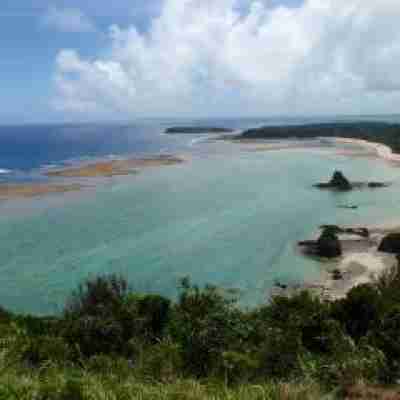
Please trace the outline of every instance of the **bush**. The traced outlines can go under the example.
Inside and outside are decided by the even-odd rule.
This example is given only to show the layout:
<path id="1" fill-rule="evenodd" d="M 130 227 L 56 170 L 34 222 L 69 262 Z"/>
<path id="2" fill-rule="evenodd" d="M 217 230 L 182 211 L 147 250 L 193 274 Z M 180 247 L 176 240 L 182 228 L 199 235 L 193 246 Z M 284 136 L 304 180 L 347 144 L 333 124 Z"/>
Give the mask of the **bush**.
<path id="1" fill-rule="evenodd" d="M 297 376 L 298 376 L 301 371 L 300 357 L 305 351 L 304 347 L 302 346 L 301 335 L 299 331 L 293 330 L 284 330 L 277 328 L 270 328 L 267 333 L 267 337 L 259 352 L 260 371 L 266 379 L 281 379 L 288 380 Z"/>
<path id="2" fill-rule="evenodd" d="M 387 312 L 378 328 L 375 331 L 371 332 L 368 338 L 371 344 L 382 351 L 385 355 L 387 360 L 387 367 L 383 374 L 382 379 L 387 382 L 392 383 L 400 378 L 400 335 L 399 337 L 400 329 L 400 307 L 399 305 Z"/>
<path id="3" fill-rule="evenodd" d="M 379 323 L 379 320 L 382 314 L 383 308 L 382 298 L 376 286 L 369 284 L 365 284 L 353 288 L 344 299 L 336 301 L 332 306 L 332 316 L 341 322 L 349 335 L 357 341 L 366 336 L 369 331 L 376 328 Z"/>
<path id="4" fill-rule="evenodd" d="M 183 370 L 183 364 L 182 355 L 180 347 L 169 339 L 165 339 L 157 344 L 150 346 L 143 352 L 139 369 L 139 373 L 143 375 L 148 380 L 154 380 L 159 382 L 168 383 L 174 382 L 179 378 Z"/>
<path id="5" fill-rule="evenodd" d="M 133 368 L 132 363 L 125 358 L 113 356 L 100 355 L 96 355 L 87 360 L 84 365 L 85 369 L 91 373 L 99 375 L 103 375 L 108 377 L 112 376 L 116 376 L 120 379 L 127 379 L 132 373 Z"/>
<path id="6" fill-rule="evenodd" d="M 31 366 L 37 367 L 48 362 L 55 363 L 59 365 L 62 365 L 68 362 L 71 358 L 72 353 L 67 343 L 62 338 L 49 336 L 32 336 L 24 335 L 17 340 L 15 344 L 16 345 L 15 350 L 18 353 L 21 360 Z"/>
<path id="7" fill-rule="evenodd" d="M 271 326 L 278 328 L 286 329 L 290 326 L 299 328 L 306 324 L 313 316 L 317 315 L 326 314 L 328 309 L 327 305 L 323 304 L 317 296 L 313 296 L 308 292 L 304 291 L 291 297 L 283 296 L 275 296 L 272 300 L 270 304 L 260 309 L 260 318 L 264 319 Z"/>
<path id="8" fill-rule="evenodd" d="M 174 317 L 170 329 L 172 335 L 181 347 L 186 371 L 198 377 L 208 376 L 221 367 L 223 352 L 231 348 L 237 340 L 237 330 L 240 323 L 239 314 L 235 307 L 236 299 L 229 299 L 215 287 L 207 286 L 203 289 L 191 285 L 189 279 L 182 280 L 180 297 L 174 311 Z"/>
<path id="9" fill-rule="evenodd" d="M 73 292 L 66 305 L 64 312 L 67 317 L 96 316 L 108 316 L 117 314 L 129 293 L 127 281 L 122 277 L 115 275 L 110 275 L 106 276 L 100 276 L 93 279 L 87 279 L 84 283 L 79 286 L 77 291 Z"/>
<path id="10" fill-rule="evenodd" d="M 154 342 L 161 339 L 163 336 L 170 317 L 171 302 L 170 300 L 158 295 L 146 295 L 140 296 L 131 294 L 126 301 L 124 305 L 125 312 L 131 319 L 134 315 L 136 319 L 135 328 L 135 335 L 141 337 L 144 341 Z"/>
<path id="11" fill-rule="evenodd" d="M 87 316 L 83 316 L 77 319 L 69 319 L 65 324 L 63 334 L 66 341 L 73 347 L 78 346 L 80 354 L 86 357 L 89 357 L 100 354 L 121 353 L 124 351 L 124 347 L 125 341 L 123 335 L 123 328 L 119 321 L 111 317 L 107 318 Z"/>

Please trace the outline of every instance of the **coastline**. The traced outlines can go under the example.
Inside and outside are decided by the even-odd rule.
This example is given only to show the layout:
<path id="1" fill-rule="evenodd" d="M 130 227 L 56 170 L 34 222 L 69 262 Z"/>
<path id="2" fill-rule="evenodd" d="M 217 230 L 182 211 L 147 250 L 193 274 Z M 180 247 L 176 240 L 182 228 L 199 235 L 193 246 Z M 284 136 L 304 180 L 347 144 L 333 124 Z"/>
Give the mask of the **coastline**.
<path id="1" fill-rule="evenodd" d="M 396 232 L 400 233 L 400 221 L 396 225 L 392 222 L 378 226 L 367 226 L 370 233 L 370 238 L 361 238 L 353 235 L 345 234 L 338 235 L 343 247 L 343 255 L 335 260 L 321 259 L 317 259 L 320 264 L 321 274 L 320 278 L 312 281 L 307 281 L 301 284 L 291 286 L 283 287 L 279 285 L 274 289 L 272 295 L 286 295 L 290 296 L 304 290 L 308 291 L 328 301 L 334 301 L 345 297 L 350 290 L 357 286 L 371 282 L 375 280 L 385 272 L 396 266 L 397 262 L 396 255 L 378 251 L 379 244 L 385 235 Z M 300 254 L 304 257 L 311 257 L 302 253 Z M 340 277 L 335 279 L 335 275 L 339 273 Z"/>
<path id="2" fill-rule="evenodd" d="M 390 162 L 399 163 L 400 161 L 400 154 L 394 153 L 392 149 L 389 146 L 382 144 L 361 139 L 355 139 L 349 138 L 337 137 L 335 138 L 324 138 L 324 140 L 332 140 L 336 144 L 350 144 L 357 145 L 366 149 L 370 151 L 378 157 Z"/>

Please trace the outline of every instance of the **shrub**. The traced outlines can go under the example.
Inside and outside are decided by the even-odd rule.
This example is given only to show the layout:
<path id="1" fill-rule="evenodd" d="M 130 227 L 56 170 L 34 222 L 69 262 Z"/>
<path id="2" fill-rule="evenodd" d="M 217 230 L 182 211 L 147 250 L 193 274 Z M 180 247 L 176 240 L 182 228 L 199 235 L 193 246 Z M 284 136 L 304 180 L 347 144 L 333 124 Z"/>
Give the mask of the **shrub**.
<path id="1" fill-rule="evenodd" d="M 366 335 L 370 330 L 375 328 L 379 324 L 379 320 L 382 313 L 382 298 L 376 286 L 369 284 L 365 284 L 353 288 L 344 299 L 336 301 L 332 307 L 332 316 L 341 322 L 349 335 L 357 341 Z"/>
<path id="2" fill-rule="evenodd" d="M 385 354 L 387 361 L 387 367 L 382 376 L 383 380 L 387 382 L 393 382 L 400 378 L 400 335 L 399 337 L 400 329 L 400 307 L 399 305 L 387 312 L 378 328 L 372 332 L 370 334 L 368 339 L 371 344 L 381 350 Z"/>
<path id="3" fill-rule="evenodd" d="M 368 382 L 373 384 L 378 383 L 382 375 L 382 372 L 386 370 L 386 360 L 384 354 L 377 349 L 368 345 L 363 338 L 360 344 L 351 351 L 345 352 L 339 352 L 333 357 L 323 359 L 317 370 L 317 376 L 313 377 L 330 388 L 339 387 L 347 387 L 361 381 Z"/>
<path id="4" fill-rule="evenodd" d="M 125 321 L 131 324 L 131 319 L 135 317 L 135 331 L 131 333 L 138 337 L 139 336 L 145 341 L 154 342 L 162 338 L 170 316 L 171 302 L 170 300 L 158 295 L 136 295 L 130 294 L 125 302 L 123 310 L 126 318 Z"/>
<path id="5" fill-rule="evenodd" d="M 93 279 L 88 279 L 78 287 L 77 291 L 73 292 L 67 303 L 64 312 L 67 317 L 96 316 L 108 316 L 118 314 L 121 307 L 129 292 L 127 280 L 117 275 L 109 275 L 107 276 L 100 276 Z"/>
<path id="6" fill-rule="evenodd" d="M 226 385 L 231 384 L 245 383 L 250 381 L 254 379 L 257 375 L 259 368 L 259 361 L 256 355 L 257 354 L 246 352 L 227 351 L 222 353 L 223 364 L 223 371 L 222 371 Z"/>
<path id="7" fill-rule="evenodd" d="M 62 338 L 49 336 L 33 336 L 23 335 L 15 342 L 16 346 L 15 350 L 19 355 L 21 360 L 27 363 L 28 365 L 36 367 L 48 362 L 55 363 L 60 365 L 64 364 L 71 359 L 71 351 L 67 343 Z"/>
<path id="8" fill-rule="evenodd" d="M 141 364 L 138 372 L 143 375 L 147 379 L 168 383 L 175 381 L 179 378 L 183 369 L 183 363 L 181 350 L 178 344 L 174 343 L 170 339 L 166 339 L 156 344 L 148 347 L 141 356 Z"/>
<path id="9" fill-rule="evenodd" d="M 123 329 L 120 322 L 111 317 L 107 318 L 88 316 L 83 316 L 79 318 L 67 320 L 64 326 L 63 336 L 68 343 L 73 347 L 78 346 L 80 354 L 86 357 L 90 357 L 94 355 L 101 354 L 119 353 L 123 352 L 125 341 L 123 335 Z"/>
<path id="10" fill-rule="evenodd" d="M 260 311 L 260 317 L 267 321 L 270 326 L 285 329 L 289 327 L 300 327 L 307 323 L 309 319 L 316 315 L 326 314 L 328 309 L 326 305 L 322 303 L 318 297 L 314 296 L 306 291 L 300 293 L 290 297 L 286 296 L 275 296 L 269 305 L 264 306 Z"/>
<path id="11" fill-rule="evenodd" d="M 264 343 L 259 350 L 259 355 L 260 371 L 266 379 L 281 379 L 288 380 L 298 375 L 301 371 L 300 356 L 304 353 L 305 349 L 302 345 L 301 336 L 300 332 L 296 330 L 284 330 L 277 328 L 270 328 L 267 333 L 267 337 Z"/>
<path id="12" fill-rule="evenodd" d="M 103 355 L 96 355 L 87 360 L 84 365 L 85 370 L 98 375 L 103 375 L 108 377 L 113 376 L 117 376 L 120 380 L 128 378 L 132 373 L 132 369 L 133 367 L 131 362 L 125 358 L 113 356 Z"/>
<path id="13" fill-rule="evenodd" d="M 219 368 L 222 361 L 222 353 L 227 350 L 237 340 L 236 336 L 240 315 L 235 308 L 236 299 L 229 299 L 215 287 L 207 286 L 203 289 L 191 285 L 188 279 L 182 280 L 180 297 L 174 311 L 174 317 L 170 329 L 172 335 L 178 342 L 182 349 L 183 358 L 186 371 L 198 377 L 209 375 Z"/>

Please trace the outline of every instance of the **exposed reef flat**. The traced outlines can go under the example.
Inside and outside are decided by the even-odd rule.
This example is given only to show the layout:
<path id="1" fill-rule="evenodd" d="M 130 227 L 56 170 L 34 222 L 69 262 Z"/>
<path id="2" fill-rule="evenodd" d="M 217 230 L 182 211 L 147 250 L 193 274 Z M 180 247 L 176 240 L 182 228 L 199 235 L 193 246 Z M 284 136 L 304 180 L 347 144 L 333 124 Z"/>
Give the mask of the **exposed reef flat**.
<path id="1" fill-rule="evenodd" d="M 184 162 L 184 158 L 168 155 L 160 155 L 162 156 L 153 157 L 122 160 L 116 160 L 104 161 L 68 168 L 52 171 L 47 171 L 45 175 L 52 177 L 75 177 L 79 178 L 102 177 L 107 177 L 129 175 L 138 173 L 138 170 L 142 168 L 176 165 Z"/>
<path id="2" fill-rule="evenodd" d="M 28 184 L 0 184 L 0 200 L 4 200 L 18 198 L 26 198 L 43 196 L 49 194 L 59 193 L 63 193 L 82 190 L 82 185 L 78 184 L 72 184 L 68 185 L 64 184 L 51 184 L 33 183 Z"/>
<path id="3" fill-rule="evenodd" d="M 181 127 L 173 127 L 166 129 L 165 133 L 170 134 L 197 134 L 218 133 L 232 133 L 233 131 L 234 130 L 226 128 L 220 127 L 209 127 L 205 126 L 201 127 L 201 126 L 197 127 L 191 126 L 186 126 Z"/>

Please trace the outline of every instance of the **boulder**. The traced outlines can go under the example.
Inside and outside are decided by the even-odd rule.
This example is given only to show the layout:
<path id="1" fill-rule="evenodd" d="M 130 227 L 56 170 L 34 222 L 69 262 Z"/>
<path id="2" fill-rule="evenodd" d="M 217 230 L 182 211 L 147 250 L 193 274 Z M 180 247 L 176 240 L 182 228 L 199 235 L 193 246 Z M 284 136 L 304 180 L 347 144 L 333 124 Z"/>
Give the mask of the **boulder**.
<path id="1" fill-rule="evenodd" d="M 328 229 L 323 231 L 320 237 L 317 242 L 317 253 L 320 257 L 333 258 L 338 257 L 342 255 L 342 251 L 341 244 L 336 234 L 332 232 L 332 231 Z"/>
<path id="2" fill-rule="evenodd" d="M 400 233 L 391 233 L 384 237 L 381 242 L 378 248 L 378 251 L 383 252 L 395 254 L 400 254 Z"/>
<path id="3" fill-rule="evenodd" d="M 336 281 L 342 280 L 344 279 L 342 271 L 338 269 L 335 269 L 332 273 L 332 279 Z"/>

